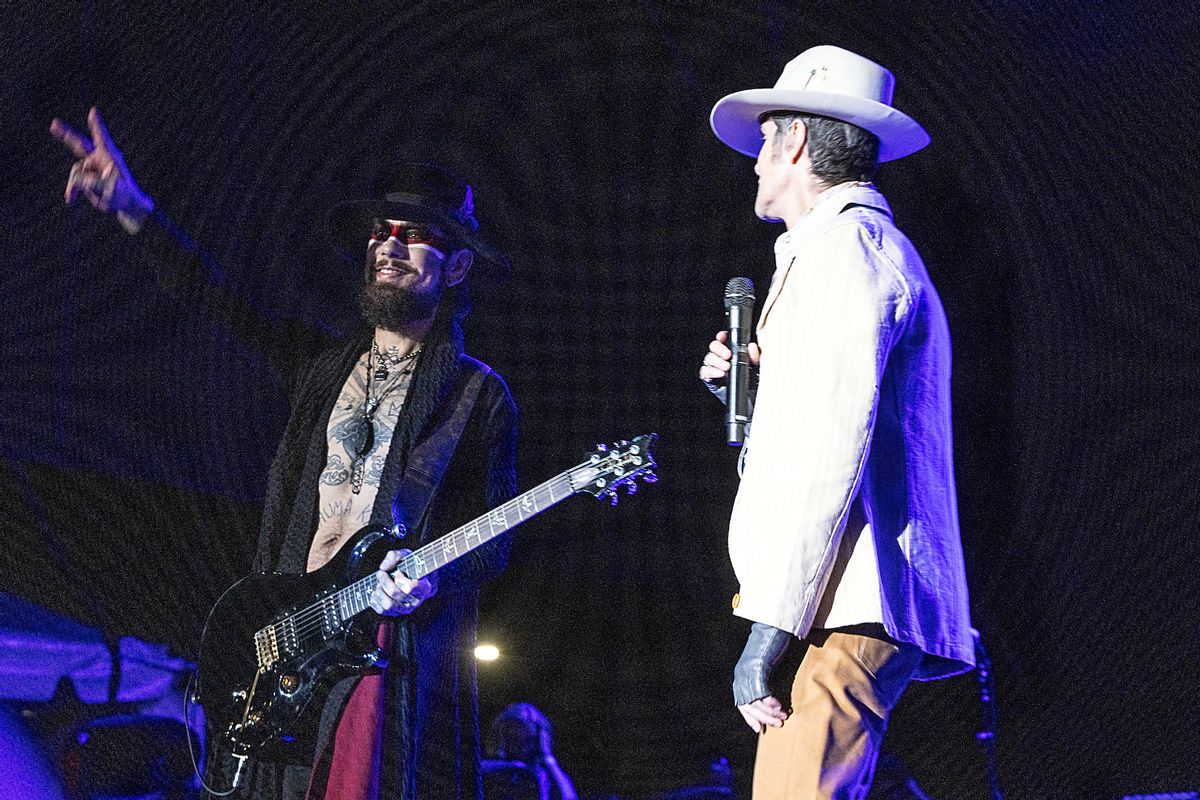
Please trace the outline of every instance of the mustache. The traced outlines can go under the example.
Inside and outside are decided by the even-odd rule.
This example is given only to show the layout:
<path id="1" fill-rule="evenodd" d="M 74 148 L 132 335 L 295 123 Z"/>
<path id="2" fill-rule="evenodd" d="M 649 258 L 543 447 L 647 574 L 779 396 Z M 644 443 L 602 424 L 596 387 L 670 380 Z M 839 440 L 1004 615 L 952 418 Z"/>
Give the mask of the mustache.
<path id="1" fill-rule="evenodd" d="M 412 272 L 416 271 L 408 263 L 398 258 L 386 257 L 377 257 L 372 266 L 373 270 L 378 271 L 385 268 L 394 269 L 399 271 Z"/>

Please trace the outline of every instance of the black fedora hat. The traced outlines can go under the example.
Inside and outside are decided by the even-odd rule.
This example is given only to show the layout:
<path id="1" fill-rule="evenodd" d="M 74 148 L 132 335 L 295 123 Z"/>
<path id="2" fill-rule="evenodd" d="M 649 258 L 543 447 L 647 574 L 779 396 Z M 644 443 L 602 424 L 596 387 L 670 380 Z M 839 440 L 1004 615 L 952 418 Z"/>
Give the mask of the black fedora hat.
<path id="1" fill-rule="evenodd" d="M 511 266 L 505 254 L 478 233 L 479 224 L 474 214 L 473 192 L 469 183 L 460 175 L 443 165 L 427 162 L 406 162 L 399 165 L 383 183 L 380 199 L 339 203 L 329 211 L 328 220 L 331 242 L 342 257 L 355 266 L 362 264 L 372 219 L 383 218 L 438 224 L 461 245 L 472 250 L 476 257 L 475 269 L 482 265 L 492 278 L 503 279 L 509 275 Z"/>

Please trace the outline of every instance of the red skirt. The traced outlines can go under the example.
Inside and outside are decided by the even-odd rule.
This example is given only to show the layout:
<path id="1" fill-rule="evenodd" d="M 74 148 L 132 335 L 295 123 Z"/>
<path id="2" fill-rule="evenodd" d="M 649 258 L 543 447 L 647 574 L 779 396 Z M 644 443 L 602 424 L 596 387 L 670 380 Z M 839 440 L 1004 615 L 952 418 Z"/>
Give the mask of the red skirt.
<path id="1" fill-rule="evenodd" d="M 306 800 L 378 800 L 380 780 L 385 686 L 383 670 L 372 670 L 361 678 L 353 690 L 339 719 L 330 745 L 325 746 L 333 752 L 318 758 L 306 794 Z M 377 640 L 380 647 L 389 651 L 395 627 L 385 621 L 380 627 Z M 320 766 L 328 763 L 327 776 Z"/>

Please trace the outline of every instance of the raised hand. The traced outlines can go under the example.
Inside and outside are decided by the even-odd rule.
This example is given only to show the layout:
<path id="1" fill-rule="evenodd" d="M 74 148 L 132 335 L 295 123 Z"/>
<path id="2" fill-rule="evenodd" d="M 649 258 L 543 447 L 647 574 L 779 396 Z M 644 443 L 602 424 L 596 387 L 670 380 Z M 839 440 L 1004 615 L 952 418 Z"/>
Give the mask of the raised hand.
<path id="1" fill-rule="evenodd" d="M 50 133 L 61 141 L 76 158 L 69 174 L 64 194 L 65 201 L 70 205 L 81 193 L 96 208 L 106 213 L 115 213 L 122 226 L 131 233 L 136 232 L 154 209 L 153 201 L 139 188 L 105 126 L 98 109 L 93 107 L 88 114 L 89 137 L 82 134 L 66 123 L 56 118 L 50 124 Z"/>

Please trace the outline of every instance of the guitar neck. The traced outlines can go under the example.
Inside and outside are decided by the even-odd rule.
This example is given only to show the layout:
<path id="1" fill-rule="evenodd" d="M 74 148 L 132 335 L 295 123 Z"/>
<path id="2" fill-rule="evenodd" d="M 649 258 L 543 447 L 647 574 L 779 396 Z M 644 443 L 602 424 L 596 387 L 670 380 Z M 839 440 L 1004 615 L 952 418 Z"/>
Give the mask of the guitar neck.
<path id="1" fill-rule="evenodd" d="M 417 580 L 452 562 L 574 494 L 577 490 L 572 486 L 571 475 L 575 470 L 569 470 L 518 496 L 481 516 L 409 554 L 400 563 L 399 570 L 413 580 Z"/>
<path id="2" fill-rule="evenodd" d="M 430 543 L 405 556 L 398 565 L 398 570 L 411 579 L 418 580 L 456 560 L 534 516 L 577 493 L 587 493 L 617 502 L 617 489 L 624 487 L 631 493 L 636 489 L 636 478 L 641 477 L 648 482 L 656 480 L 653 470 L 656 464 L 648 451 L 656 435 L 647 434 L 613 445 L 613 450 L 600 444 L 588 459 Z M 321 595 L 316 602 L 257 631 L 254 636 L 260 669 L 269 669 L 283 654 L 290 656 L 300 651 L 311 637 L 328 638 L 334 635 L 346 621 L 368 609 L 370 597 L 378 583 L 376 571 L 341 589 Z"/>
<path id="3" fill-rule="evenodd" d="M 397 569 L 412 580 L 418 580 L 465 555 L 536 515 L 575 494 L 597 471 L 590 462 L 585 462 L 527 491 L 404 557 Z M 335 593 L 335 601 L 346 617 L 365 611 L 369 604 L 369 598 L 377 583 L 377 575 L 371 574 Z"/>

